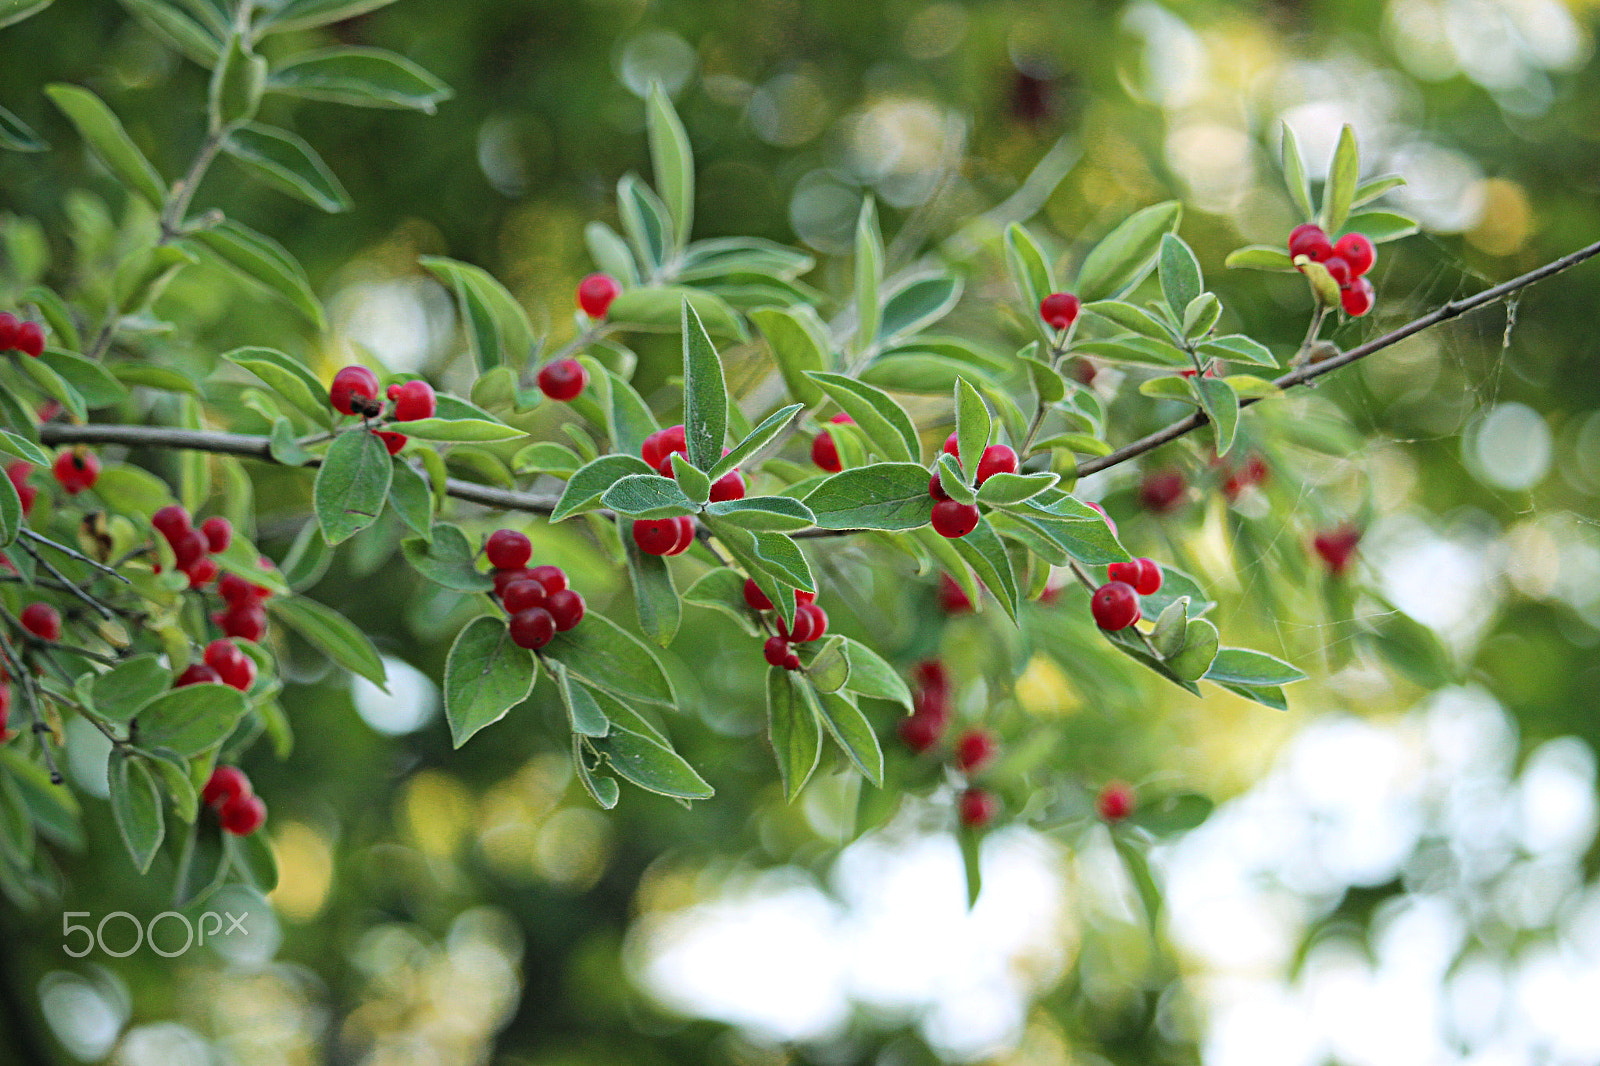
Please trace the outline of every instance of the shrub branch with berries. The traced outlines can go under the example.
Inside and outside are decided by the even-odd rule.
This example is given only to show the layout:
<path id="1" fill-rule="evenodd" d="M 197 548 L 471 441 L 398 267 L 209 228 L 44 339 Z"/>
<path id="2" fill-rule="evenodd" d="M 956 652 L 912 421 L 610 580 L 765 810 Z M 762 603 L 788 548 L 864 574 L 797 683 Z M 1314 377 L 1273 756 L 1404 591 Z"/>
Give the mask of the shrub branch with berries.
<path id="1" fill-rule="evenodd" d="M 1163 202 L 1132 214 L 1059 275 L 1064 258 L 1018 220 L 993 237 L 990 264 L 1008 275 L 1015 300 L 979 338 L 936 332 L 966 296 L 963 276 L 936 260 L 890 275 L 872 200 L 857 221 L 852 292 L 838 301 L 798 281 L 817 265 L 810 254 L 759 239 L 690 240 L 695 167 L 683 126 L 659 87 L 646 102 L 655 189 L 630 174 L 617 185 L 622 234 L 596 221 L 585 232 L 598 270 L 577 284 L 574 338 L 549 353 L 517 298 L 482 268 L 438 256 L 420 261 L 457 299 L 474 379 L 464 398 L 370 360 L 322 379 L 296 354 L 254 345 L 221 355 L 228 388 L 177 373 L 142 332 L 172 274 L 201 259 L 238 273 L 322 329 L 324 315 L 301 267 L 274 239 L 192 203 L 212 158 L 224 153 L 269 184 L 326 211 L 349 206 L 336 177 L 302 140 L 255 120 L 262 92 L 296 93 L 253 48 L 299 5 L 293 0 L 230 30 L 213 57 L 209 130 L 188 174 L 171 182 L 143 157 L 105 102 L 75 85 L 45 90 L 112 176 L 161 220 L 106 286 L 13 292 L 0 329 L 0 448 L 13 458 L 0 485 L 0 666 L 0 794 L 26 792 L 28 823 L 0 845 L 0 873 L 15 896 L 33 891 L 34 838 L 82 815 L 60 772 L 67 720 L 80 718 L 110 742 L 111 815 L 140 871 L 168 850 L 182 904 L 232 878 L 271 885 L 266 806 L 239 768 L 263 739 L 282 757 L 293 740 L 278 663 L 287 631 L 379 686 L 386 672 L 373 642 L 344 616 L 304 595 L 338 547 L 384 520 L 403 530 L 398 552 L 417 577 L 478 606 L 452 646 L 443 674 L 445 713 L 457 748 L 533 697 L 568 733 L 574 770 L 600 807 L 619 803 L 620 781 L 684 801 L 710 799 L 716 771 L 689 765 L 659 723 L 684 704 L 661 654 L 701 610 L 721 611 L 745 634 L 739 654 L 766 666 L 766 731 L 782 792 L 792 799 L 830 758 L 878 786 L 944 767 L 976 892 L 976 837 L 1002 817 L 1031 817 L 1026 778 L 1007 774 L 1012 737 L 972 712 L 948 752 L 942 749 L 967 679 L 891 640 L 834 575 L 836 554 L 866 552 L 953 615 L 998 609 L 1001 624 L 1029 629 L 1045 611 L 1068 617 L 1104 656 L 1121 655 L 1196 696 L 1216 687 L 1274 709 L 1304 672 L 1271 653 L 1224 645 L 1213 598 L 1172 561 L 1133 556 L 1102 504 L 1075 495 L 1079 478 L 1124 464 L 1204 426 L 1225 500 L 1242 507 L 1269 477 L 1243 409 L 1596 255 L 1596 245 L 1340 352 L 1323 327 L 1373 313 L 1375 246 L 1415 231 L 1410 219 L 1369 206 L 1400 179 L 1361 180 L 1354 136 L 1346 128 L 1316 206 L 1292 134 L 1283 134 L 1289 198 L 1306 220 L 1278 247 L 1241 248 L 1226 265 L 1303 274 L 1310 294 L 1308 331 L 1299 344 L 1222 330 L 1228 314 L 1179 231 L 1181 205 Z M 589 606 L 561 568 L 534 561 L 537 523 L 577 525 L 628 576 L 632 600 Z M 249 462 L 305 471 L 312 514 L 279 563 L 256 549 Z M 343 81 L 342 101 L 431 110 L 449 91 L 413 65 L 375 54 L 407 77 L 372 86 Z M 681 338 L 681 395 L 640 395 L 632 337 Z M 1082 815 L 1116 823 L 1171 817 L 1173 808 L 1102 780 L 1086 791 Z M 1332 583 L 1352 582 L 1364 515 L 1305 531 Z M 1149 469 L 1131 502 L 1155 517 L 1178 513 L 1197 489 L 1178 469 Z M 1112 397 L 1175 415 L 1164 428 L 1130 440 Z M 172 451 L 171 483 L 140 464 Z M 555 421 L 561 432 L 531 441 L 529 428 Z"/>

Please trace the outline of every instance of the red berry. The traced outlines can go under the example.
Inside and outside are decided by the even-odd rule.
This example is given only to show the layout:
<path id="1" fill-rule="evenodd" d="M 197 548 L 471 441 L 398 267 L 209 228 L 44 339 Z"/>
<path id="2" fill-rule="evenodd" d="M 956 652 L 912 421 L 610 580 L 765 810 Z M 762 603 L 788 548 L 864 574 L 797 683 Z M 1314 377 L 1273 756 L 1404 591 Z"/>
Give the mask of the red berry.
<path id="1" fill-rule="evenodd" d="M 947 438 L 943 446 L 943 452 L 954 457 L 959 461 L 959 444 L 957 432 L 952 431 Z"/>
<path id="2" fill-rule="evenodd" d="M 770 665 L 783 667 L 789 653 L 789 644 L 782 636 L 773 636 L 766 641 L 763 646 L 763 653 L 766 660 Z"/>
<path id="3" fill-rule="evenodd" d="M 1297 227 L 1289 234 L 1288 249 L 1292 258 L 1304 254 L 1314 261 L 1321 262 L 1333 255 L 1333 246 L 1324 230 L 1316 224 L 1308 223 Z"/>
<path id="4" fill-rule="evenodd" d="M 21 611 L 20 620 L 23 628 L 38 638 L 48 641 L 59 641 L 62 630 L 61 616 L 55 608 L 42 602 L 36 602 L 29 605 Z"/>
<path id="5" fill-rule="evenodd" d="M 1108 581 L 1125 583 L 1133 587 L 1139 595 L 1149 595 L 1158 591 L 1162 583 L 1162 572 L 1159 564 L 1147 558 L 1137 558 L 1130 561 L 1110 564 L 1108 568 Z"/>
<path id="6" fill-rule="evenodd" d="M 200 527 L 201 531 L 205 538 L 210 552 L 214 554 L 226 551 L 232 542 L 233 528 L 229 520 L 220 516 L 214 516 L 205 520 Z"/>
<path id="7" fill-rule="evenodd" d="M 492 572 L 493 594 L 497 597 L 503 597 L 510 584 L 523 580 L 537 580 L 533 575 L 531 570 L 520 568 L 515 569 L 498 569 Z"/>
<path id="8" fill-rule="evenodd" d="M 202 791 L 202 800 L 207 806 L 217 807 L 239 796 L 249 796 L 254 794 L 252 786 L 247 776 L 240 770 L 234 766 L 221 765 L 214 769 Z"/>
<path id="9" fill-rule="evenodd" d="M 391 431 L 372 430 L 372 432 L 380 439 L 391 456 L 399 453 L 405 446 L 408 440 L 406 435 Z"/>
<path id="10" fill-rule="evenodd" d="M 236 574 L 230 572 L 222 575 L 216 589 L 226 603 L 232 605 L 247 604 L 255 599 L 255 593 L 254 588 L 248 580 Z"/>
<path id="11" fill-rule="evenodd" d="M 962 504 L 953 500 L 945 500 L 935 504 L 932 511 L 932 523 L 934 530 L 942 536 L 953 539 L 964 537 L 975 529 L 981 516 L 976 504 Z"/>
<path id="12" fill-rule="evenodd" d="M 994 445 L 986 448 L 983 452 L 977 469 L 976 484 L 981 485 L 990 477 L 999 473 L 1015 474 L 1018 469 L 1018 456 L 1013 449 L 1005 445 Z"/>
<path id="13" fill-rule="evenodd" d="M 424 380 L 412 380 L 399 385 L 397 390 L 391 385 L 392 398 L 395 403 L 393 414 L 394 420 L 402 422 L 434 417 L 437 409 L 437 399 L 433 387 Z"/>
<path id="14" fill-rule="evenodd" d="M 497 569 L 506 570 L 513 570 L 525 567 L 531 558 L 532 550 L 531 542 L 527 536 L 518 531 L 507 529 L 500 529 L 490 535 L 486 543 L 486 553 L 489 563 Z"/>
<path id="15" fill-rule="evenodd" d="M 1091 599 L 1091 612 L 1096 623 L 1100 628 L 1110 631 L 1121 630 L 1133 625 L 1140 615 L 1138 596 L 1133 586 L 1121 581 L 1110 581 L 1096 590 Z"/>
<path id="16" fill-rule="evenodd" d="M 169 505 L 159 509 L 152 515 L 151 524 L 170 543 L 175 544 L 178 537 L 185 531 L 191 528 L 191 518 L 186 509 L 177 505 Z"/>
<path id="17" fill-rule="evenodd" d="M 1093 384 L 1098 372 L 1094 363 L 1086 357 L 1076 357 L 1068 370 L 1072 377 L 1082 385 L 1089 386 Z"/>
<path id="18" fill-rule="evenodd" d="M 1080 300 L 1075 295 L 1068 293 L 1053 293 L 1043 299 L 1040 305 L 1040 313 L 1043 320 L 1053 329 L 1060 331 L 1066 330 L 1073 324 L 1080 310 Z"/>
<path id="19" fill-rule="evenodd" d="M 505 584 L 500 596 L 503 605 L 508 614 L 516 614 L 533 608 L 546 606 L 547 596 L 544 584 L 528 577 Z"/>
<path id="20" fill-rule="evenodd" d="M 999 811 L 999 802 L 997 797 L 987 790 L 976 788 L 969 788 L 962 793 L 959 802 L 959 816 L 962 826 L 973 829 L 981 829 L 991 823 Z"/>
<path id="21" fill-rule="evenodd" d="M 805 603 L 798 605 L 795 616 L 795 629 L 792 639 L 800 643 L 814 641 L 826 634 L 829 620 L 825 610 L 815 603 Z"/>
<path id="22" fill-rule="evenodd" d="M 1181 471 L 1169 469 L 1147 473 L 1141 483 L 1139 491 L 1140 502 L 1148 510 L 1157 514 L 1167 514 L 1177 509 L 1183 503 L 1187 488 L 1187 481 Z"/>
<path id="23" fill-rule="evenodd" d="M 259 643 L 265 634 L 266 626 L 266 612 L 258 603 L 248 600 L 244 600 L 230 606 L 227 610 L 213 615 L 213 619 L 226 636 L 245 639 Z"/>
<path id="24" fill-rule="evenodd" d="M 1334 575 L 1341 575 L 1346 572 L 1356 549 L 1362 537 L 1362 531 L 1356 527 L 1347 523 L 1331 531 L 1318 534 L 1313 541 L 1314 549 Z"/>
<path id="25" fill-rule="evenodd" d="M 215 562 L 208 556 L 203 556 L 183 570 L 189 578 L 189 588 L 194 589 L 201 589 L 217 577 L 219 568 Z"/>
<path id="26" fill-rule="evenodd" d="M 1108 822 L 1117 822 L 1125 819 L 1133 812 L 1135 805 L 1135 795 L 1133 789 L 1125 783 L 1115 782 L 1106 785 L 1097 796 L 1096 807 L 1099 817 Z"/>
<path id="27" fill-rule="evenodd" d="M 901 719 L 896 728 L 902 740 L 913 753 L 921 754 L 937 744 L 944 731 L 944 721 L 933 715 L 919 713 Z"/>
<path id="28" fill-rule="evenodd" d="M 200 684 L 222 684 L 221 677 L 214 667 L 203 662 L 190 664 L 174 681 L 174 688 Z"/>
<path id="29" fill-rule="evenodd" d="M 810 455 L 814 464 L 823 470 L 835 474 L 843 469 L 835 440 L 827 430 L 818 431 L 812 442 Z"/>
<path id="30" fill-rule="evenodd" d="M 693 519 L 688 516 L 680 516 L 671 520 L 678 524 L 678 540 L 668 554 L 675 555 L 682 554 L 693 544 L 696 532 L 696 527 Z"/>
<path id="31" fill-rule="evenodd" d="M 648 464 L 659 469 L 672 452 L 687 452 L 685 427 L 680 424 L 650 434 L 641 445 L 641 455 Z"/>
<path id="32" fill-rule="evenodd" d="M 773 604 L 753 579 L 747 577 L 743 591 L 745 601 L 751 609 L 761 611 L 773 609 Z"/>
<path id="33" fill-rule="evenodd" d="M 587 385 L 589 377 L 587 369 L 575 359 L 564 359 L 546 365 L 538 371 L 537 382 L 540 388 L 550 399 L 561 402 L 569 402 L 577 397 Z"/>
<path id="34" fill-rule="evenodd" d="M 42 326 L 38 323 L 29 321 L 20 323 L 16 332 L 14 347 L 28 355 L 36 358 L 42 355 L 45 345 L 45 336 Z"/>
<path id="35" fill-rule="evenodd" d="M 520 612 L 511 616 L 508 627 L 512 642 L 520 647 L 528 649 L 538 649 L 549 643 L 556 631 L 555 619 L 549 611 L 541 607 L 535 607 Z"/>
<path id="36" fill-rule="evenodd" d="M 664 477 L 670 478 L 675 480 L 676 473 L 672 458 L 673 453 L 669 453 L 663 457 L 657 468 L 657 473 Z"/>
<path id="37" fill-rule="evenodd" d="M 385 394 L 388 400 L 394 401 L 399 398 L 402 383 L 394 382 L 387 387 Z"/>
<path id="38" fill-rule="evenodd" d="M 1341 304 L 1346 313 L 1354 317 L 1364 316 L 1372 310 L 1375 302 L 1375 293 L 1371 283 L 1366 277 L 1358 277 L 1341 291 Z"/>
<path id="39" fill-rule="evenodd" d="M 941 573 L 938 597 L 940 606 L 946 614 L 958 614 L 972 611 L 974 605 L 964 589 L 947 573 Z"/>
<path id="40" fill-rule="evenodd" d="M 943 488 L 939 473 L 935 472 L 930 476 L 929 489 L 930 496 L 937 501 L 942 501 L 952 499 Z"/>
<path id="41" fill-rule="evenodd" d="M 17 347 L 16 343 L 17 333 L 21 323 L 14 315 L 8 312 L 0 312 L 0 352 L 12 350 Z"/>
<path id="42" fill-rule="evenodd" d="M 735 470 L 718 479 L 711 487 L 709 501 L 714 502 L 744 499 L 747 492 L 747 486 L 739 472 Z"/>
<path id="43" fill-rule="evenodd" d="M 205 536 L 198 530 L 191 527 L 180 532 L 171 543 L 175 558 L 177 569 L 187 570 L 209 552 Z"/>
<path id="44" fill-rule="evenodd" d="M 801 663 L 797 652 L 791 649 L 786 656 L 783 665 L 786 670 L 793 671 L 798 671 L 801 667 Z"/>
<path id="45" fill-rule="evenodd" d="M 218 812 L 222 827 L 231 834 L 245 836 L 253 834 L 264 824 L 267 812 L 265 804 L 257 795 L 235 797 L 222 805 Z"/>
<path id="46" fill-rule="evenodd" d="M 1347 262 L 1354 277 L 1360 277 L 1368 273 L 1375 262 L 1375 248 L 1372 241 L 1364 234 L 1352 232 L 1342 236 L 1334 246 L 1333 253 Z"/>
<path id="47" fill-rule="evenodd" d="M 347 415 L 361 414 L 376 415 L 380 409 L 375 398 L 379 392 L 379 385 L 375 374 L 365 366 L 353 365 L 342 368 L 334 377 L 329 394 L 330 402 L 335 409 Z"/>
<path id="48" fill-rule="evenodd" d="M 665 556 L 673 553 L 681 536 L 681 528 L 675 519 L 645 519 L 635 520 L 632 525 L 632 536 L 640 551 L 650 555 Z"/>
<path id="49" fill-rule="evenodd" d="M 966 730 L 957 740 L 955 747 L 955 762 L 958 770 L 970 775 L 978 773 L 990 763 L 998 751 L 998 744 L 992 733 L 981 729 Z"/>
<path id="50" fill-rule="evenodd" d="M 800 605 L 814 603 L 817 595 L 815 592 L 798 589 L 794 589 L 795 604 Z"/>
<path id="51" fill-rule="evenodd" d="M 204 662 L 215 670 L 223 683 L 240 691 L 248 691 L 255 680 L 257 668 L 254 660 L 230 640 L 223 639 L 211 642 L 204 651 Z"/>
<path id="52" fill-rule="evenodd" d="M 1105 511 L 1104 507 L 1097 502 L 1087 501 L 1086 506 L 1100 513 L 1104 519 L 1114 537 L 1117 535 L 1117 526 L 1115 522 Z"/>
<path id="53" fill-rule="evenodd" d="M 1325 260 L 1322 264 L 1336 284 L 1341 288 L 1349 284 L 1353 276 L 1350 264 L 1337 254 Z"/>
<path id="54" fill-rule="evenodd" d="M 580 623 L 586 612 L 586 604 L 581 594 L 572 589 L 564 589 L 549 595 L 545 606 L 554 619 L 557 631 L 564 632 L 572 629 Z"/>
<path id="55" fill-rule="evenodd" d="M 38 490 L 27 482 L 33 469 L 32 464 L 19 460 L 6 465 L 6 474 L 19 496 L 24 517 L 29 515 L 36 499 Z"/>
<path id="56" fill-rule="evenodd" d="M 56 479 L 69 494 L 75 494 L 92 487 L 98 478 L 102 463 L 95 454 L 87 450 L 74 448 L 61 453 L 55 461 L 52 471 Z"/>
<path id="57" fill-rule="evenodd" d="M 584 277 L 577 287 L 577 301 L 579 306 L 589 318 L 598 319 L 604 317 L 612 302 L 621 293 L 621 287 L 618 281 L 610 275 L 602 273 L 595 273 Z"/>
<path id="58" fill-rule="evenodd" d="M 948 669 L 942 661 L 937 659 L 922 660 L 913 668 L 912 677 L 920 688 L 945 694 L 950 693 L 951 685 Z"/>
<path id="59" fill-rule="evenodd" d="M 11 693 L 9 687 L 0 682 L 0 743 L 4 743 L 11 735 L 8 729 L 8 720 L 11 702 Z"/>

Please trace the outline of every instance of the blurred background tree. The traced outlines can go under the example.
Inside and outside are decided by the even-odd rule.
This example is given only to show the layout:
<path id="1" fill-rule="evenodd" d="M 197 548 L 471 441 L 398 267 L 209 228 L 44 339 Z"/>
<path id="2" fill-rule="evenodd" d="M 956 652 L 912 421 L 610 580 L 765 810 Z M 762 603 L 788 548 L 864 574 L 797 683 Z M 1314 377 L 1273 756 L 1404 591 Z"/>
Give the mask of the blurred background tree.
<path id="1" fill-rule="evenodd" d="M 992 713 L 983 674 L 999 659 L 1020 676 L 1012 721 L 1040 720 L 1041 753 L 1094 789 L 1111 777 L 1227 800 L 1203 828 L 1156 852 L 1168 903 L 1149 928 L 1101 826 L 991 837 L 984 899 L 965 913 L 947 795 L 903 809 L 889 827 L 851 844 L 853 796 L 821 779 L 793 806 L 771 788 L 756 669 L 734 628 L 701 611 L 666 656 L 699 715 L 673 723 L 679 749 L 713 776 L 719 798 L 692 810 L 638 792 L 602 815 L 575 784 L 539 693 L 487 743 L 452 752 L 434 688 L 461 606 L 391 562 L 398 531 L 354 541 L 317 587 L 390 656 L 391 698 L 309 654 L 289 660 L 293 755 L 248 766 L 273 808 L 271 835 L 283 877 L 269 904 L 240 891 L 212 906 L 251 914 L 251 932 L 177 958 L 62 954 L 57 912 L 157 914 L 168 904 L 162 879 L 135 877 L 106 817 L 88 819 L 88 848 L 61 858 L 69 894 L 43 911 L 0 907 L 0 1057 L 23 1063 L 723 1063 L 1582 1062 L 1600 1057 L 1600 895 L 1594 885 L 1596 644 L 1600 642 L 1600 404 L 1589 268 L 1329 378 L 1312 395 L 1256 409 L 1270 470 L 1275 440 L 1320 447 L 1323 458 L 1229 507 L 1201 443 L 1155 452 L 1144 469 L 1181 468 L 1192 488 L 1173 515 L 1141 512 L 1136 469 L 1084 484 L 1124 525 L 1124 538 L 1209 577 L 1236 623 L 1317 675 L 1281 714 L 1214 692 L 1202 702 L 1072 654 L 1083 633 L 1067 625 L 1026 647 L 997 613 L 946 619 L 928 585 L 867 581 L 846 632 L 876 618 L 911 656 L 941 651 L 968 685 L 959 709 L 971 721 Z M 1299 281 L 1221 269 L 1239 243 L 1280 243 L 1293 221 L 1273 164 L 1280 118 L 1321 161 L 1346 121 L 1360 134 L 1370 170 L 1408 175 L 1393 197 L 1428 233 L 1385 249 L 1376 314 L 1336 338 L 1353 341 L 1591 240 L 1600 224 L 1594 5 L 1578 0 L 1395 0 L 1310 4 L 719 0 L 677 4 L 410 0 L 313 32 L 332 41 L 394 48 L 455 89 L 436 116 L 268 103 L 270 120 L 294 128 L 327 158 L 358 206 L 328 217 L 217 167 L 201 198 L 284 242 L 307 266 L 334 324 L 315 349 L 291 315 L 219 272 L 186 272 L 163 299 L 195 330 L 166 356 L 194 369 L 239 343 L 294 345 L 325 378 L 360 343 L 398 370 L 443 370 L 461 347 L 448 294 L 416 267 L 417 254 L 445 254 L 489 267 L 559 341 L 586 258 L 582 224 L 614 217 L 615 178 L 648 167 L 641 96 L 655 79 L 675 97 L 700 160 L 696 235 L 752 234 L 810 247 L 821 261 L 809 283 L 840 293 L 861 196 L 877 196 L 899 265 L 931 244 L 976 272 L 960 320 L 987 331 L 1010 294 L 982 213 L 1016 195 L 1039 163 L 1052 179 L 1035 220 L 1069 259 L 1134 209 L 1174 196 L 1190 205 L 1181 229 L 1242 326 L 1293 344 L 1306 311 Z M 92 85 L 161 169 L 176 173 L 201 137 L 204 75 L 134 16 L 139 1 L 61 0 L 1 34 L 0 99 L 57 146 L 45 155 L 0 154 L 0 207 L 17 219 L 7 257 L 74 233 L 82 256 L 123 204 L 38 89 L 54 80 Z M 1358 621 L 1327 625 L 1307 531 L 1370 516 L 1360 567 L 1386 599 Z M 279 558 L 309 509 L 302 482 L 266 468 L 255 471 L 261 541 Z M 580 536 L 540 526 L 535 542 L 601 602 L 626 584 Z M 642 349 L 641 392 L 667 383 L 676 341 Z M 1166 419 L 1116 406 L 1130 434 Z M 843 550 L 829 579 L 860 565 Z"/>

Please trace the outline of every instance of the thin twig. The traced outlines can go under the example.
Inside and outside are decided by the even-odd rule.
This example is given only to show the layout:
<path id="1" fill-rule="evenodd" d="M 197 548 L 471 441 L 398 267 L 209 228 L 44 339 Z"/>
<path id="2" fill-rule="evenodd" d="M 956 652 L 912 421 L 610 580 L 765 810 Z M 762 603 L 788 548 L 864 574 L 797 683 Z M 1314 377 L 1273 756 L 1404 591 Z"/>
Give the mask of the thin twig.
<path id="1" fill-rule="evenodd" d="M 64 780 L 45 735 L 54 733 L 45 721 L 39 705 L 35 680 L 20 653 L 15 649 L 2 631 L 0 631 L 0 657 L 4 660 L 7 670 L 19 681 L 23 691 L 23 704 L 29 712 L 30 728 L 37 739 L 53 785 L 62 785 Z"/>
<path id="2" fill-rule="evenodd" d="M 31 556 L 39 566 L 43 567 L 66 591 L 88 605 L 108 621 L 116 619 L 115 613 L 104 603 L 74 583 L 44 557 L 40 553 L 32 544 L 25 540 L 17 541 L 27 554 Z"/>
<path id="3" fill-rule="evenodd" d="M 36 532 L 25 526 L 19 530 L 19 535 L 39 544 L 49 547 L 67 556 L 103 572 L 127 584 L 131 584 L 130 580 L 113 568 L 86 555 L 67 545 L 55 541 Z M 40 426 L 41 440 L 45 438 L 45 430 L 52 425 L 79 430 L 96 428 L 89 426 L 70 427 L 62 423 L 48 423 Z"/>

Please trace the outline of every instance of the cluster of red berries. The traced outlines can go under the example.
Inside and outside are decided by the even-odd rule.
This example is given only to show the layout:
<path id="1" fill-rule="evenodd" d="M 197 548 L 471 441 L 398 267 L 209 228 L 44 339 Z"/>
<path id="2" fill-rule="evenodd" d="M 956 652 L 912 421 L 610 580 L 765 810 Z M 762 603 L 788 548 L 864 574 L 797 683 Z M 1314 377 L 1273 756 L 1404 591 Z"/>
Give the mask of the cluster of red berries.
<path id="1" fill-rule="evenodd" d="M 343 414 L 372 418 L 382 414 L 384 404 L 377 400 L 379 385 L 376 375 L 366 366 L 350 365 L 337 372 L 330 387 L 329 396 L 331 405 Z M 415 379 L 390 384 L 384 394 L 392 404 L 391 417 L 396 422 L 414 421 L 433 417 L 437 410 L 437 399 L 434 389 L 427 382 Z M 402 433 L 373 429 L 391 455 L 398 453 L 409 439 Z"/>
<path id="2" fill-rule="evenodd" d="M 209 517 L 197 528 L 193 526 L 189 512 L 179 505 L 169 505 L 156 511 L 151 520 L 152 527 L 167 541 L 174 554 L 176 569 L 189 576 L 189 588 L 200 589 L 217 577 L 220 568 L 210 556 L 227 550 L 232 541 L 233 529 L 228 519 L 218 516 Z"/>
<path id="3" fill-rule="evenodd" d="M 43 326 L 36 322 L 20 320 L 14 315 L 8 312 L 0 312 L 0 351 L 19 350 L 32 357 L 36 358 L 42 355 L 45 345 L 45 336 Z"/>
<path id="4" fill-rule="evenodd" d="M 1093 592 L 1091 599 L 1091 612 L 1097 625 L 1101 628 L 1110 631 L 1121 630 L 1133 625 L 1142 618 L 1139 596 L 1154 594 L 1162 585 L 1163 576 L 1159 565 L 1148 558 L 1137 558 L 1128 562 L 1114 563 L 1108 566 L 1108 581 Z"/>
<path id="5" fill-rule="evenodd" d="M 581 594 L 569 588 L 567 575 L 561 568 L 547 564 L 529 568 L 533 546 L 527 536 L 515 530 L 499 529 L 486 540 L 485 553 L 493 569 L 494 592 L 509 616 L 508 629 L 512 642 L 522 648 L 537 650 L 549 643 L 556 633 L 571 630 L 582 621 L 587 605 Z"/>
<path id="6" fill-rule="evenodd" d="M 1375 263 L 1375 249 L 1371 239 L 1360 233 L 1346 233 L 1334 244 L 1319 225 L 1308 223 L 1296 227 L 1289 235 L 1288 248 L 1291 257 L 1303 255 L 1323 266 L 1339 287 L 1343 309 L 1350 315 L 1358 317 L 1370 313 L 1375 301 L 1375 292 L 1371 283 L 1365 276 Z"/>
<path id="7" fill-rule="evenodd" d="M 265 822 L 267 811 L 264 802 L 255 794 L 248 778 L 241 770 L 231 766 L 219 766 L 213 772 L 202 792 L 202 800 L 216 812 L 223 829 L 233 835 L 246 836 L 257 831 Z"/>
<path id="8" fill-rule="evenodd" d="M 1322 559 L 1330 572 L 1335 575 L 1342 575 L 1347 571 L 1363 534 L 1361 529 L 1351 523 L 1345 523 L 1332 530 L 1317 534 L 1313 540 L 1313 548 Z"/>
<path id="9" fill-rule="evenodd" d="M 965 536 L 975 529 L 981 517 L 977 504 L 964 504 L 952 499 L 945 491 L 940 480 L 940 473 L 936 470 L 930 475 L 929 492 L 936 502 L 932 510 L 932 525 L 935 531 L 946 538 L 957 539 Z M 975 482 L 978 487 L 993 475 L 1004 473 L 1016 473 L 1019 464 L 1016 452 L 1007 445 L 993 445 L 985 448 L 979 461 Z M 957 435 L 952 432 L 944 444 L 944 452 L 959 459 Z"/>
<path id="10" fill-rule="evenodd" d="M 775 618 L 778 635 L 769 638 L 764 645 L 763 654 L 769 664 L 791 670 L 801 669 L 798 654 L 790 647 L 790 643 L 805 643 L 817 640 L 826 634 L 829 622 L 828 616 L 823 608 L 815 603 L 816 593 L 796 589 L 794 593 L 796 604 L 792 629 L 780 615 Z M 743 590 L 744 599 L 752 610 L 761 611 L 774 610 L 774 605 L 753 579 L 747 578 Z"/>
<path id="11" fill-rule="evenodd" d="M 190 664 L 174 681 L 174 688 L 206 683 L 223 684 L 246 693 L 254 683 L 257 672 L 256 662 L 230 639 L 218 639 L 210 643 L 204 650 L 202 661 Z"/>
<path id="12" fill-rule="evenodd" d="M 52 467 L 53 476 L 68 494 L 73 495 L 93 487 L 101 472 L 101 461 L 93 452 L 80 445 L 62 451 L 57 457 Z"/>
<path id="13" fill-rule="evenodd" d="M 685 515 L 670 518 L 634 520 L 631 531 L 634 541 L 642 552 L 656 556 L 676 555 L 686 551 L 694 541 L 696 528 L 693 518 Z M 680 424 L 651 433 L 641 444 L 641 457 L 662 476 L 676 478 L 671 456 L 677 453 L 687 454 L 686 427 Z M 746 483 L 737 469 L 721 477 L 710 486 L 709 501 L 716 502 L 743 499 L 747 492 Z"/>
<path id="14" fill-rule="evenodd" d="M 953 691 L 947 668 L 937 658 L 919 662 L 912 672 L 913 713 L 899 722 L 897 727 L 900 737 L 910 750 L 919 755 L 938 743 L 950 723 L 952 712 L 951 702 Z"/>

